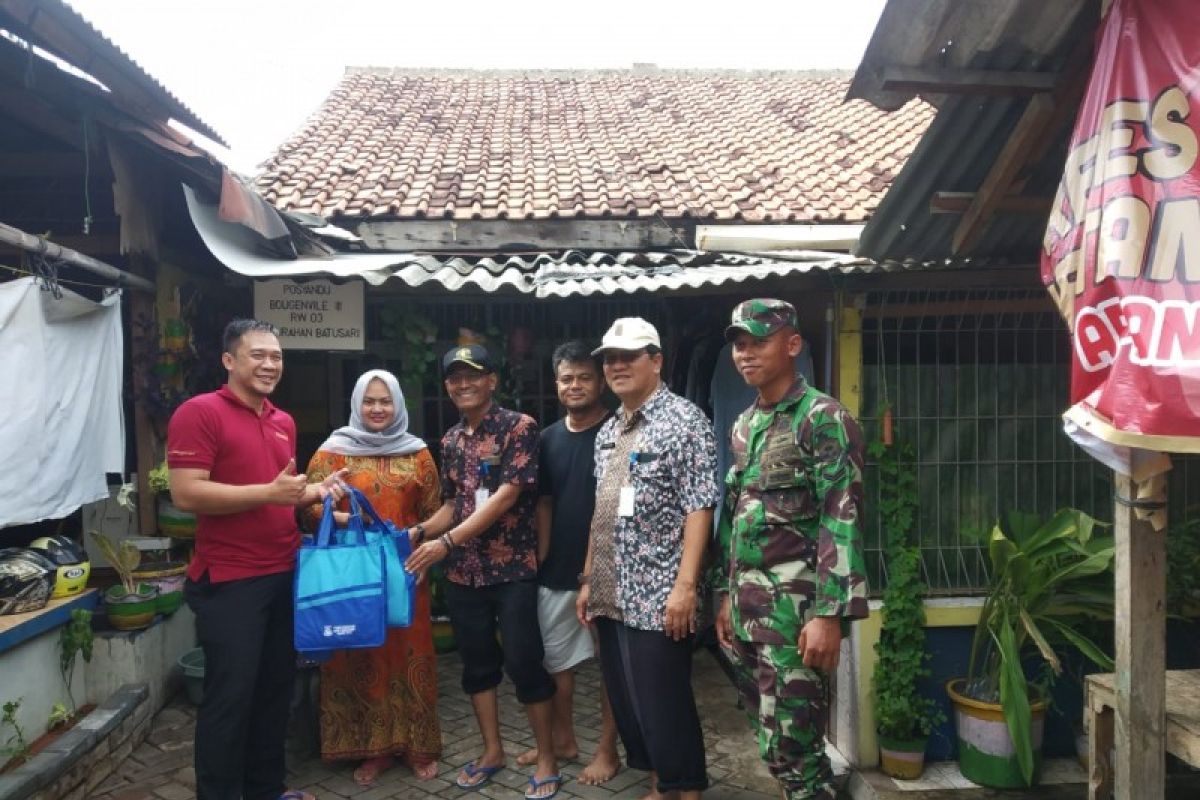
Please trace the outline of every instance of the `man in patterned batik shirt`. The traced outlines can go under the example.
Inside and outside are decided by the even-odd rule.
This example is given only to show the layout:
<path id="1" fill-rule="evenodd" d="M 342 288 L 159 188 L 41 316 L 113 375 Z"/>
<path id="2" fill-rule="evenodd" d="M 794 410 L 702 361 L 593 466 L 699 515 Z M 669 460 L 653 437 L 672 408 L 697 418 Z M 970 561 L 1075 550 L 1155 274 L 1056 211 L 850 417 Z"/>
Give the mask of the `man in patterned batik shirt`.
<path id="1" fill-rule="evenodd" d="M 652 771 L 651 799 L 666 795 L 693 800 L 707 787 L 704 743 L 691 685 L 691 668 L 701 563 L 711 531 L 713 510 L 720 497 L 715 477 L 716 450 L 711 424 L 694 404 L 670 392 L 660 380 L 663 359 L 657 329 L 640 317 L 616 319 L 595 352 L 603 355 L 604 378 L 622 405 L 602 427 L 595 440 L 596 500 L 577 609 L 581 622 L 596 624 L 603 677 L 630 768 Z"/>
<path id="2" fill-rule="evenodd" d="M 454 782 L 462 789 L 479 789 L 506 766 L 500 728 L 497 689 L 504 671 L 514 683 L 518 701 L 525 706 L 539 754 L 526 796 L 532 800 L 556 795 L 562 783 L 552 743 L 552 700 L 556 686 L 543 664 L 543 648 L 537 613 L 537 534 L 534 522 L 538 465 L 538 427 L 531 417 L 503 408 L 492 401 L 499 380 L 488 351 L 478 344 L 452 348 L 443 358 L 444 385 L 461 418 L 442 438 L 441 482 L 443 505 L 428 519 L 409 528 L 414 543 L 421 543 L 406 562 L 408 571 L 422 575 L 431 565 L 445 559 L 446 599 L 463 669 L 461 683 L 464 692 L 469 695 L 483 741 L 483 753 L 463 766 Z"/>
<path id="3" fill-rule="evenodd" d="M 790 800 L 805 798 L 832 800 L 835 796 L 824 740 L 828 711 L 828 681 L 837 664 L 844 622 L 867 616 L 866 582 L 861 540 L 863 440 L 859 424 L 838 401 L 810 387 L 794 369 L 794 359 L 802 346 L 794 307 L 780 300 L 756 298 L 736 307 L 725 336 L 733 342 L 733 363 L 748 384 L 758 389 L 758 400 L 739 417 L 732 430 L 733 465 L 726 479 L 725 512 L 718 536 L 727 580 L 717 619 L 717 638 L 733 653 L 740 694 L 757 733 L 760 754 Z"/>

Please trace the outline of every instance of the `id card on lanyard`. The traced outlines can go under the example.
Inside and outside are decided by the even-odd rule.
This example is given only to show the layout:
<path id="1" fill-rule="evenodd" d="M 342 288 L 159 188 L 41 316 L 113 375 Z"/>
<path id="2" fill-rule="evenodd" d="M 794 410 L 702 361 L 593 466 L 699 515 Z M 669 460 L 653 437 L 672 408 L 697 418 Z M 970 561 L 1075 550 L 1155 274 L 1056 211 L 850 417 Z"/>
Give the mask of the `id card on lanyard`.
<path id="1" fill-rule="evenodd" d="M 489 464 L 485 461 L 481 461 L 479 465 L 479 484 L 474 493 L 474 504 L 476 512 L 483 504 L 486 503 L 490 496 L 490 491 L 485 484 L 489 473 Z"/>
<path id="2" fill-rule="evenodd" d="M 617 512 L 618 516 L 623 517 L 632 517 L 634 514 L 635 487 L 631 485 L 627 484 L 620 489 Z M 635 451 L 629 454 L 628 476 L 632 481 L 634 465 L 638 462 L 638 453 Z"/>

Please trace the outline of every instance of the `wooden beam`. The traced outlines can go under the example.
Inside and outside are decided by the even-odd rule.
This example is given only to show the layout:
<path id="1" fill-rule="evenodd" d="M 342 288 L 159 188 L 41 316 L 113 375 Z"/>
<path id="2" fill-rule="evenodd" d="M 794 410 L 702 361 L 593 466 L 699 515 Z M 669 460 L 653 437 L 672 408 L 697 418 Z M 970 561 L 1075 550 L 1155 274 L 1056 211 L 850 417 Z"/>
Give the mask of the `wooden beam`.
<path id="1" fill-rule="evenodd" d="M 1010 188 L 1026 164 L 1036 142 L 1046 134 L 1048 124 L 1054 114 L 1055 104 L 1050 95 L 1040 93 L 1031 99 L 1015 128 L 982 184 L 955 231 L 952 244 L 952 252 L 959 256 L 967 254 L 978 242 L 1000 201 L 1009 194 Z"/>
<path id="2" fill-rule="evenodd" d="M 29 234 L 6 224 L 0 222 L 0 241 L 31 253 L 42 253 L 48 258 L 60 260 L 68 264 L 88 271 L 114 281 L 119 285 L 144 291 L 154 294 L 155 288 L 153 283 L 141 277 L 124 271 L 105 263 L 40 237 Z"/>
<path id="3" fill-rule="evenodd" d="M 1085 710 L 1086 719 L 1090 721 L 1087 729 L 1089 749 L 1088 754 L 1088 800 L 1111 800 L 1113 792 L 1113 774 L 1111 761 L 1114 745 L 1114 713 L 1112 707 L 1102 706 L 1095 708 L 1089 705 Z"/>
<path id="4" fill-rule="evenodd" d="M 668 248 L 692 248 L 695 244 L 695 222 L 665 221 L 658 219 L 571 219 L 541 220 L 449 220 L 443 219 L 378 221 L 360 222 L 355 231 L 370 248 L 397 251 L 500 251 L 526 245 L 525 250 L 562 249 L 593 249 L 598 250 Z M 350 228 L 354 222 L 334 222 Z"/>
<path id="5" fill-rule="evenodd" d="M 22 90 L 0 84 L 0 114 L 11 118 L 6 124 L 15 123 L 37 133 L 50 136 L 59 141 L 81 150 L 84 146 L 82 126 L 76 122 L 69 121 L 61 116 L 40 98 Z"/>
<path id="6" fill-rule="evenodd" d="M 996 205 L 994 212 L 1004 214 L 1025 214 L 1048 215 L 1053 199 L 1045 196 L 1038 197 L 1030 196 L 1008 195 L 1001 198 Z M 975 192 L 961 192 L 939 191 L 933 194 L 930 201 L 930 214 L 962 214 L 967 212 L 976 196 Z"/>
<path id="7" fill-rule="evenodd" d="M 964 215 L 954 235 L 952 246 L 955 255 L 965 255 L 971 251 L 1006 197 L 1019 196 L 1030 177 L 1021 171 L 1025 165 L 1039 162 L 1059 140 L 1057 135 L 1073 118 L 1085 89 L 1092 60 L 1093 41 L 1091 36 L 1080 36 L 1069 54 L 1052 93 L 1035 95 L 1030 102 Z"/>
<path id="8" fill-rule="evenodd" d="M 1115 797 L 1119 800 L 1165 797 L 1166 617 L 1165 583 L 1166 577 L 1166 530 L 1156 531 L 1150 521 L 1138 519 L 1134 509 L 1119 501 L 1114 503 L 1115 553 L 1115 581 L 1116 699 L 1114 737 L 1116 742 Z M 1115 472 L 1114 490 L 1116 497 L 1131 501 L 1137 497 L 1133 479 Z"/>
<path id="9" fill-rule="evenodd" d="M 155 365 L 157 356 L 155 295 L 147 293 L 133 293 L 130 299 L 130 317 L 133 334 L 130 338 L 130 358 L 135 390 L 132 394 L 137 484 L 137 511 L 139 536 L 153 536 L 157 534 L 156 496 L 149 486 L 148 472 L 159 465 L 158 436 L 145 404 L 146 375 Z M 137 255 L 134 261 L 134 268 L 149 271 L 145 259 Z M 149 331 L 140 328 L 149 325 Z"/>
<path id="10" fill-rule="evenodd" d="M 95 258 L 120 256 L 120 240 L 117 234 L 94 234 L 92 235 L 54 235 L 48 239 L 58 245 Z M 22 252 L 23 248 L 0 242 L 0 253 L 8 254 Z"/>
<path id="11" fill-rule="evenodd" d="M 1053 73 L 1017 71 L 952 69 L 932 69 L 917 67 L 889 66 L 881 70 L 881 89 L 887 91 L 922 94 L 975 94 L 999 96 L 1020 96 L 1049 92 L 1054 89 L 1059 76 Z"/>

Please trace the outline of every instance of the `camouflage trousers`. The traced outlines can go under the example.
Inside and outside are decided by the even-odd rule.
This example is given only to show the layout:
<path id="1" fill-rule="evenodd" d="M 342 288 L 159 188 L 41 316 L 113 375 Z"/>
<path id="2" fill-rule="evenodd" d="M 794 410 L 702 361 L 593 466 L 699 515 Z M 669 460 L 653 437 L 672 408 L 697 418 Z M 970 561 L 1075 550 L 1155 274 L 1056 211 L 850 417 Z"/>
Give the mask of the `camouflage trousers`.
<path id="1" fill-rule="evenodd" d="M 831 785 L 832 773 L 824 738 L 828 714 L 827 684 L 823 675 L 804 666 L 794 644 L 776 645 L 743 641 L 734 637 L 735 671 L 739 692 L 756 733 L 760 755 L 771 773 L 781 784 L 788 800 L 835 800 L 835 791 Z"/>

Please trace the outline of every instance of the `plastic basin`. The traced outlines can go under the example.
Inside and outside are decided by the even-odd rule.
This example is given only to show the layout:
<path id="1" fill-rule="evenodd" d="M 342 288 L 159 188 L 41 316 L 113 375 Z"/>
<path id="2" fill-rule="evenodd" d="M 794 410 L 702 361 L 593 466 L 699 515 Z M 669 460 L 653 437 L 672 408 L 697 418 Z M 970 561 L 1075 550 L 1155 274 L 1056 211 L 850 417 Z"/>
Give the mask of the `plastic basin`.
<path id="1" fill-rule="evenodd" d="M 182 670 L 186 695 L 193 704 L 198 705 L 202 702 L 205 665 L 203 648 L 195 648 L 184 653 L 177 662 Z"/>

